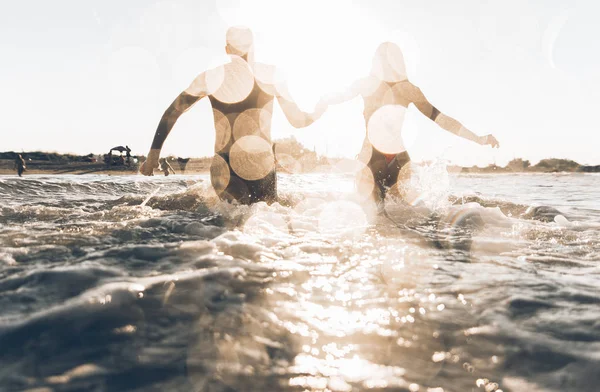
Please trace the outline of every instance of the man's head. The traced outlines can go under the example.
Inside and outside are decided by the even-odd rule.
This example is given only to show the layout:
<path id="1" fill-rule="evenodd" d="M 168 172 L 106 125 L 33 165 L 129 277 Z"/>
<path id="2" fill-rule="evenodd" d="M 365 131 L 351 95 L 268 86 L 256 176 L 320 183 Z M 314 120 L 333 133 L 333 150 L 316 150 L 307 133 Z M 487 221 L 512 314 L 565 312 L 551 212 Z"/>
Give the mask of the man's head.
<path id="1" fill-rule="evenodd" d="M 228 54 L 235 55 L 246 58 L 248 54 L 252 52 L 253 48 L 253 35 L 252 31 L 248 28 L 243 26 L 233 26 L 228 29 L 226 35 L 226 51 Z"/>

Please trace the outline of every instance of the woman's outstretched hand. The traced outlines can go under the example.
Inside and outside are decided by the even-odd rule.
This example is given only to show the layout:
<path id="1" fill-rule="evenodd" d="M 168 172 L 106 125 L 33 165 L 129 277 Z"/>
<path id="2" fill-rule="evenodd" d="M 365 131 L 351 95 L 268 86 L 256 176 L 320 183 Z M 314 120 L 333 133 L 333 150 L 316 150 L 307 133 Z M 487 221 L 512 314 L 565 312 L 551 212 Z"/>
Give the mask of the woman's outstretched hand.
<path id="1" fill-rule="evenodd" d="M 480 144 L 483 145 L 489 145 L 493 148 L 499 148 L 499 143 L 498 141 L 493 135 L 489 134 L 490 135 L 481 136 L 480 139 Z"/>

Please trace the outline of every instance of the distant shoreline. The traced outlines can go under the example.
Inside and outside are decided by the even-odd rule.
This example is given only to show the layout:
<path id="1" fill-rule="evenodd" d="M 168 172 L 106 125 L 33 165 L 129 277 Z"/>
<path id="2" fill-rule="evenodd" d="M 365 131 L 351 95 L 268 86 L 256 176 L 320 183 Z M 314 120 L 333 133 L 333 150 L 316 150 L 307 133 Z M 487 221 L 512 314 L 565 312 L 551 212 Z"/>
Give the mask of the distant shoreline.
<path id="1" fill-rule="evenodd" d="M 32 175 L 83 175 L 81 176 L 92 175 L 121 176 L 141 176 L 142 174 L 137 172 L 117 170 L 85 171 L 71 171 L 67 173 L 61 171 L 39 170 L 35 170 L 31 171 L 27 171 L 22 175 L 25 177 Z M 563 174 L 567 175 L 572 174 L 580 175 L 591 174 L 600 174 L 600 172 L 453 172 L 453 174 L 460 176 L 474 176 L 478 175 L 491 176 L 498 176 L 515 174 L 524 175 L 557 174 Z M 205 175 L 209 174 L 209 171 L 186 171 L 184 172 L 176 171 L 176 173 L 169 176 L 190 175 Z M 0 169 L 0 176 L 12 176 L 17 177 L 16 171 Z M 310 172 L 299 173 L 301 174 L 322 173 L 332 172 L 330 171 L 314 171 Z M 163 176 L 162 172 L 156 171 L 154 174 L 155 177 L 159 177 Z M 290 174 L 291 173 L 281 170 L 278 173 Z"/>
<path id="2" fill-rule="evenodd" d="M 139 163 L 145 160 L 145 156 L 131 156 L 130 165 L 123 164 L 123 160 L 108 167 L 105 163 L 97 161 L 92 154 L 84 156 L 38 152 L 23 152 L 27 167 L 24 175 L 33 174 L 64 174 L 79 175 L 92 174 L 115 175 L 139 175 Z M 600 165 L 592 166 L 583 165 L 571 160 L 550 158 L 542 160 L 535 165 L 531 165 L 528 160 L 514 159 L 503 167 L 492 164 L 482 168 L 476 166 L 468 167 L 453 165 L 448 165 L 448 171 L 457 174 L 499 174 L 522 173 L 600 173 Z M 328 168 L 341 159 L 318 156 L 313 152 L 306 153 L 302 150 L 302 154 L 285 154 L 287 159 L 291 158 L 297 164 L 293 167 L 302 173 L 325 172 L 332 171 Z M 183 174 L 192 175 L 209 173 L 212 159 L 208 157 L 200 158 L 191 158 L 169 157 L 169 162 L 176 174 Z M 0 153 L 0 175 L 16 175 L 14 164 L 17 154 L 13 152 Z M 278 171 L 285 173 L 287 171 L 284 163 L 284 167 L 278 167 Z M 155 170 L 155 175 L 164 175 L 159 170 Z"/>
<path id="3" fill-rule="evenodd" d="M 128 175 L 130 176 L 141 175 L 137 167 L 133 169 L 125 168 L 100 169 L 92 168 L 73 168 L 66 165 L 63 167 L 41 168 L 38 166 L 32 169 L 27 168 L 23 175 L 24 176 L 35 174 L 40 175 L 121 175 Z M 209 169 L 203 170 L 187 170 L 183 171 L 175 169 L 177 175 L 185 174 L 186 175 L 205 174 L 209 173 Z M 0 168 L 0 175 L 17 175 L 16 170 L 3 168 Z M 163 176 L 162 172 L 155 170 L 154 176 Z"/>
<path id="4" fill-rule="evenodd" d="M 136 176 L 141 175 L 137 167 L 126 168 L 114 167 L 110 169 L 106 169 L 103 164 L 101 169 L 90 164 L 88 168 L 80 164 L 76 167 L 68 165 L 53 165 L 50 167 L 45 167 L 38 165 L 31 169 L 28 167 L 23 176 L 34 175 L 95 175 Z M 594 171 L 519 171 L 497 170 L 493 171 L 482 168 L 477 169 L 448 166 L 448 171 L 453 174 L 462 175 L 497 175 L 520 174 L 579 174 L 600 173 L 600 170 Z M 175 175 L 200 175 L 210 173 L 209 167 L 203 168 L 193 168 L 184 170 L 174 167 Z M 4 167 L 0 167 L 0 175 L 5 176 L 17 175 L 16 170 Z M 306 171 L 300 174 L 333 172 L 335 170 L 326 170 L 317 168 L 316 170 Z M 162 172 L 156 169 L 153 176 L 163 176 Z M 290 173 L 283 169 L 278 169 L 278 173 Z"/>
<path id="5" fill-rule="evenodd" d="M 513 173 L 600 173 L 600 165 L 593 166 L 587 165 L 582 165 L 574 161 L 562 159 L 551 158 L 549 159 L 544 159 L 532 166 L 529 161 L 520 159 L 514 159 L 505 166 L 501 167 L 494 164 L 481 168 L 476 166 L 470 167 L 463 167 L 454 165 L 447 168 L 453 172 L 468 173 L 486 173 L 490 174 Z"/>
<path id="6" fill-rule="evenodd" d="M 130 166 L 117 164 L 107 167 L 105 163 L 64 160 L 45 161 L 39 160 L 26 161 L 26 170 L 24 175 L 39 174 L 62 175 L 80 175 L 91 174 L 114 175 L 139 175 L 139 163 L 132 163 Z M 209 172 L 210 168 L 210 160 L 205 159 L 187 161 L 185 166 L 172 162 L 172 167 L 177 174 L 205 174 Z M 8 175 L 17 174 L 14 168 L 14 160 L 8 159 L 0 159 L 0 175 Z M 155 175 L 164 175 L 159 170 L 155 170 Z"/>

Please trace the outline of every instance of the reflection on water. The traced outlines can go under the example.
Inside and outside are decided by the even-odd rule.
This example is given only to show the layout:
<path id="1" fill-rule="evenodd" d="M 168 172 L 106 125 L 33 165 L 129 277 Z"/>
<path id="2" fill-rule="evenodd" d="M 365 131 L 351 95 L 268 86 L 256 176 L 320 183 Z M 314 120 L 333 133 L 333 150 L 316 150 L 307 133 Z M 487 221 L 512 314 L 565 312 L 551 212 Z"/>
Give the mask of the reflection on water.
<path id="1" fill-rule="evenodd" d="M 22 179 L 0 176 L 0 348 L 0 390 L 170 390 L 174 391 L 277 390 L 357 391 L 362 390 L 427 391 L 595 391 L 598 381 L 598 278 L 600 211 L 597 206 L 599 176 L 516 175 L 451 177 L 429 186 L 428 173 L 423 173 L 420 182 L 414 184 L 412 206 L 390 200 L 386 209 L 389 216 L 376 216 L 356 203 L 351 176 L 336 174 L 281 176 L 284 204 L 236 206 L 218 201 L 205 176 L 157 178 L 86 176 L 32 176 Z"/>

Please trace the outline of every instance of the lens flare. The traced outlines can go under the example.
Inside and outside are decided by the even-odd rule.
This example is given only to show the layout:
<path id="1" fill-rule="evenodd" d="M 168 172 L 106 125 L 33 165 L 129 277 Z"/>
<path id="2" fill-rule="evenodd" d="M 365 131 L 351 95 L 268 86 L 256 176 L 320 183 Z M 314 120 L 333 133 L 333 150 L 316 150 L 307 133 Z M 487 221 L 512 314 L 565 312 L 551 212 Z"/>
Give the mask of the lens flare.
<path id="1" fill-rule="evenodd" d="M 253 36 L 252 31 L 245 27 L 234 26 L 228 29 L 226 35 L 226 41 L 229 48 L 239 55 L 245 55 L 249 53 L 253 45 Z"/>
<path id="2" fill-rule="evenodd" d="M 248 203 L 250 195 L 249 191 L 248 186 L 245 181 L 235 176 L 231 176 L 228 187 L 224 191 L 220 196 L 223 200 L 231 202 L 237 201 L 244 203 Z"/>
<path id="3" fill-rule="evenodd" d="M 213 158 L 210 169 L 211 182 L 215 191 L 218 195 L 222 194 L 229 184 L 230 182 L 230 170 L 228 165 L 226 161 L 219 155 L 215 155 Z"/>
<path id="4" fill-rule="evenodd" d="M 389 42 L 385 42 L 379 46 L 373 58 L 371 74 L 384 81 L 389 82 L 398 82 L 407 79 L 404 57 L 401 50 L 396 44 Z"/>
<path id="5" fill-rule="evenodd" d="M 302 166 L 301 162 L 300 162 L 290 155 L 285 153 L 278 153 L 276 148 L 275 155 L 276 161 L 278 166 L 284 171 L 290 173 L 297 174 L 302 173 Z"/>
<path id="6" fill-rule="evenodd" d="M 234 140 L 236 141 L 246 136 L 259 136 L 266 140 L 270 140 L 271 114 L 267 109 L 254 108 L 253 109 L 249 109 L 238 115 L 233 126 L 233 132 Z"/>
<path id="7" fill-rule="evenodd" d="M 231 127 L 229 119 L 221 112 L 219 110 L 213 109 L 213 113 L 214 123 L 216 133 L 215 140 L 215 152 L 219 152 L 225 148 L 229 144 L 231 137 Z"/>
<path id="8" fill-rule="evenodd" d="M 319 217 L 319 229 L 322 233 L 333 234 L 349 234 L 353 236 L 361 235 L 365 231 L 367 223 L 366 214 L 359 205 L 350 201 L 346 201 L 342 200 L 328 203 L 324 205 Z"/>
<path id="9" fill-rule="evenodd" d="M 254 76 L 247 62 L 239 56 L 231 56 L 231 62 L 206 72 L 206 88 L 210 95 L 213 90 L 212 95 L 221 102 L 228 103 L 235 103 L 244 100 L 250 93 L 254 86 Z"/>
<path id="10" fill-rule="evenodd" d="M 401 168 L 397 178 L 397 183 L 395 184 L 395 188 L 399 197 L 406 201 L 410 203 L 407 197 L 410 193 L 411 187 L 411 180 L 413 171 L 411 166 L 412 164 L 410 161 Z M 411 201 L 413 197 L 411 194 Z"/>
<path id="11" fill-rule="evenodd" d="M 396 154 L 405 151 L 404 145 L 401 132 L 406 109 L 405 107 L 398 105 L 385 105 L 377 110 L 370 118 L 368 122 L 367 131 L 368 138 L 372 145 L 378 150 L 387 154 Z"/>
<path id="12" fill-rule="evenodd" d="M 240 177 L 246 180 L 257 180 L 261 179 L 274 170 L 275 164 L 274 155 L 270 144 L 263 138 L 256 136 L 244 136 L 235 142 L 230 151 L 230 164 L 235 173 Z"/>
<path id="13" fill-rule="evenodd" d="M 362 160 L 353 159 L 345 158 L 335 160 L 334 162 L 330 160 L 330 163 L 334 171 L 345 173 L 357 173 L 365 167 L 365 165 Z"/>
<path id="14" fill-rule="evenodd" d="M 254 63 L 252 66 L 255 79 L 260 88 L 269 95 L 277 96 L 286 91 L 284 85 L 285 77 L 283 73 L 273 66 L 260 63 Z"/>
<path id="15" fill-rule="evenodd" d="M 375 182 L 373 174 L 371 170 L 365 164 L 362 169 L 357 173 L 355 181 L 356 189 L 359 197 L 362 201 L 369 199 L 373 193 L 375 186 Z"/>
<path id="16" fill-rule="evenodd" d="M 184 91 L 187 93 L 195 96 L 210 95 L 217 91 L 223 83 L 225 77 L 224 66 L 218 66 L 207 71 L 197 76 L 187 89 Z"/>
<path id="17" fill-rule="evenodd" d="M 390 86 L 378 80 L 377 85 L 371 93 L 367 95 L 365 93 L 364 106 L 364 112 L 365 118 L 370 119 L 373 114 L 382 107 L 386 105 L 392 105 L 396 103 L 394 100 L 394 95 Z"/>

